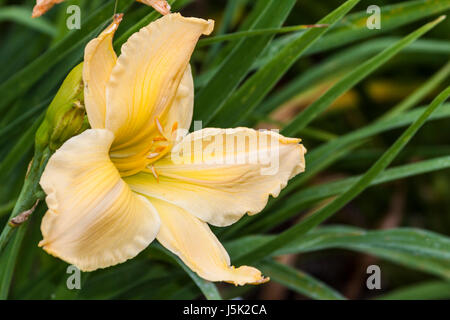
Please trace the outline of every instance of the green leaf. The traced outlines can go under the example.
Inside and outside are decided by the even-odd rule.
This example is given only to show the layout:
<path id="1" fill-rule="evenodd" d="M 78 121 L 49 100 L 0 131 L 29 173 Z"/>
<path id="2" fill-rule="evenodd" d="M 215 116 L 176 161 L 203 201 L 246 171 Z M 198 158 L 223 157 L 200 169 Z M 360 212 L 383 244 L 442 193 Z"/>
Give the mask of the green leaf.
<path id="1" fill-rule="evenodd" d="M 0 205 L 0 218 L 1 218 L 6 215 L 10 213 L 12 209 L 13 209 L 17 199 L 14 199 L 4 204 Z"/>
<path id="2" fill-rule="evenodd" d="M 208 281 L 201 278 L 195 273 L 187 266 L 176 256 L 159 245 L 154 245 L 153 248 L 157 250 L 161 254 L 167 257 L 181 267 L 189 276 L 197 286 L 202 292 L 208 300 L 222 300 L 221 296 L 214 283 Z"/>
<path id="3" fill-rule="evenodd" d="M 450 86 L 439 94 L 416 121 L 409 127 L 383 155 L 363 176 L 346 191 L 329 204 L 303 219 L 302 221 L 278 235 L 275 239 L 245 255 L 239 259 L 239 263 L 249 263 L 262 259 L 278 249 L 300 237 L 330 217 L 365 190 L 376 177 L 389 165 L 423 125 L 429 117 L 450 95 Z"/>
<path id="4" fill-rule="evenodd" d="M 329 28 L 311 28 L 294 39 L 266 64 L 245 82 L 234 95 L 227 99 L 222 101 L 221 104 L 212 104 L 209 109 L 204 120 L 206 125 L 221 127 L 226 127 L 237 122 L 242 117 L 247 117 L 264 98 L 280 79 L 311 45 L 319 39 Z M 317 24 L 326 24 L 333 25 L 349 12 L 360 0 L 348 0 L 343 4 L 318 22 Z"/>
<path id="5" fill-rule="evenodd" d="M 245 38 L 238 42 L 232 51 L 224 60 L 203 89 L 196 95 L 194 113 L 194 119 L 202 119 L 204 125 L 208 124 L 214 115 L 221 109 L 225 102 L 243 79 L 248 73 L 255 59 L 268 44 L 274 35 L 266 35 L 249 38 Z M 250 30 L 274 27 L 279 27 L 284 22 L 296 1 L 294 0 L 285 0 L 283 5 L 279 5 L 278 1 L 274 0 L 269 0 L 265 2 L 264 10 L 251 26 Z M 253 10 L 260 9 L 258 7 Z"/>
<path id="6" fill-rule="evenodd" d="M 121 46 L 127 41 L 130 36 L 136 32 L 137 32 L 143 27 L 144 27 L 161 16 L 159 12 L 153 10 L 152 12 L 151 12 L 143 18 L 136 23 L 120 36 L 118 39 L 114 40 L 114 47 L 116 51 L 120 52 Z M 168 3 L 172 6 L 176 4 L 177 0 L 168 0 Z"/>
<path id="7" fill-rule="evenodd" d="M 0 300 L 4 300 L 8 298 L 9 290 L 17 259 L 18 253 L 28 226 L 28 224 L 24 225 L 13 236 L 10 242 L 0 257 L 0 264 L 2 267 L 0 271 Z"/>
<path id="8" fill-rule="evenodd" d="M 314 26 L 306 25 L 299 25 L 297 26 L 292 26 L 277 28 L 273 28 L 261 29 L 246 31 L 237 32 L 201 39 L 199 41 L 197 47 L 207 46 L 218 43 L 228 41 L 236 41 L 247 37 L 251 37 L 264 35 L 268 35 L 288 33 L 301 30 L 307 31 L 305 30 L 311 28 Z M 322 28 L 327 27 L 324 25 L 322 26 L 317 26 Z"/>
<path id="9" fill-rule="evenodd" d="M 179 265 L 189 276 L 201 291 L 208 300 L 222 300 L 222 299 L 218 290 L 214 283 L 208 281 L 201 278 L 195 273 L 179 259 L 180 258 L 175 257 L 176 260 Z"/>
<path id="10" fill-rule="evenodd" d="M 353 149 L 348 147 L 366 141 L 364 140 L 386 131 L 402 127 L 410 124 L 417 120 L 426 108 L 417 108 L 417 109 L 395 117 L 386 119 L 382 121 L 377 121 L 360 129 L 351 132 L 316 148 L 306 155 L 306 161 L 310 169 L 305 174 L 297 177 L 292 180 L 283 193 L 286 194 L 297 188 L 309 179 L 319 170 L 324 168 L 324 162 L 327 163 L 330 157 L 334 158 L 336 154 L 342 154 L 344 149 L 344 154 Z M 434 120 L 446 118 L 450 116 L 450 104 L 445 104 L 427 120 Z"/>
<path id="11" fill-rule="evenodd" d="M 268 114 L 297 95 L 311 88 L 315 85 L 334 76 L 342 74 L 368 58 L 399 41 L 399 38 L 387 37 L 372 40 L 359 44 L 353 46 L 348 49 L 343 50 L 325 60 L 316 66 L 308 69 L 292 80 L 257 107 L 257 112 L 263 114 Z M 403 49 L 402 52 L 422 54 L 430 54 L 434 55 L 439 54 L 446 55 L 450 55 L 450 42 L 424 39 L 425 40 L 418 40 Z"/>
<path id="12" fill-rule="evenodd" d="M 356 182 L 362 177 L 356 176 L 332 182 L 306 188 L 294 193 L 281 205 L 276 207 L 270 212 L 265 212 L 258 216 L 259 219 L 255 219 L 240 228 L 240 234 L 250 234 L 254 232 L 264 232 L 274 228 L 298 213 L 302 210 L 307 208 L 319 201 L 341 194 L 350 188 Z M 385 170 L 376 178 L 371 182 L 369 186 L 373 186 L 422 174 L 446 169 L 450 168 L 450 156 L 445 156 L 437 158 L 404 165 Z M 233 230 L 235 235 L 237 230 Z"/>
<path id="13" fill-rule="evenodd" d="M 262 262 L 259 267 L 264 274 L 264 275 L 270 277 L 274 281 L 279 283 L 310 298 L 324 300 L 341 300 L 345 299 L 342 295 L 319 280 L 303 272 L 277 262 L 271 260 L 267 260 Z"/>
<path id="14" fill-rule="evenodd" d="M 383 258 L 424 272 L 428 272 L 445 278 L 450 280 L 450 238 L 432 232 L 410 228 L 401 228 L 397 229 L 378 231 L 365 231 L 357 232 L 354 230 L 333 232 L 333 230 L 318 237 L 310 238 L 306 237 L 300 241 L 288 245 L 279 253 L 305 252 L 334 248 L 348 249 L 353 250 Z M 308 247 L 308 243 L 313 244 Z"/>
<path id="15" fill-rule="evenodd" d="M 240 9 L 240 5 L 241 6 L 246 4 L 241 1 L 237 0 L 231 0 L 227 2 L 220 24 L 216 29 L 215 33 L 216 37 L 225 34 L 229 28 L 236 13 Z M 220 50 L 221 44 L 216 42 L 217 43 L 213 43 L 206 56 L 203 63 L 204 66 L 210 63 Z"/>
<path id="16" fill-rule="evenodd" d="M 68 56 L 74 50 L 79 49 L 79 58 L 81 59 L 83 46 L 99 28 L 104 26 L 111 18 L 114 6 L 114 2 L 111 1 L 102 6 L 86 19 L 80 30 L 72 30 L 59 42 L 24 68 L 12 76 L 0 85 L 0 95 L 2 99 L 0 102 L 0 112 L 3 112 L 8 105 L 27 90 L 41 78 L 49 69 Z M 123 11 L 134 2 L 131 0 L 119 1 L 119 11 Z M 72 66 L 69 66 L 58 71 L 62 74 L 66 74 Z"/>
<path id="17" fill-rule="evenodd" d="M 152 280 L 164 278 L 177 273 L 172 270 L 171 274 L 166 266 L 161 265 L 153 261 L 149 262 L 148 261 L 132 260 L 125 264 L 96 272 L 91 275 L 83 285 L 80 294 L 80 298 L 85 299 L 116 299 L 126 292 L 142 284 Z M 83 273 L 83 277 L 87 274 Z"/>
<path id="18" fill-rule="evenodd" d="M 376 299 L 385 300 L 429 300 L 446 299 L 450 299 L 450 282 L 437 281 L 429 281 L 411 285 L 409 286 L 396 289 L 386 294 L 377 297 Z"/>
<path id="19" fill-rule="evenodd" d="M 435 89 L 445 80 L 449 77 L 450 73 L 450 60 L 435 74 L 419 88 L 415 92 L 409 96 L 399 104 L 395 106 L 379 119 L 380 120 L 398 115 L 413 107 L 413 106 L 419 102 L 431 92 Z"/>
<path id="20" fill-rule="evenodd" d="M 309 180 L 319 172 L 341 158 L 346 155 L 352 150 L 363 143 L 369 138 L 386 131 L 408 125 L 417 120 L 424 111 L 426 107 L 421 107 L 411 111 L 407 112 L 401 115 L 375 122 L 362 128 L 349 133 L 322 145 L 306 154 L 306 162 L 308 165 L 308 170 L 291 180 L 288 185 L 280 194 L 277 198 L 272 198 L 264 210 L 259 215 L 251 217 L 245 217 L 231 227 L 221 230 L 220 235 L 227 238 L 239 232 L 239 234 L 252 232 L 258 228 L 265 230 L 271 226 L 266 223 L 274 223 L 283 221 L 299 210 L 304 209 L 311 204 L 324 198 L 318 198 L 310 199 L 306 196 L 311 194 L 306 190 L 301 190 L 288 202 L 284 201 L 285 196 L 289 195 Z M 427 121 L 442 119 L 450 117 L 450 104 L 446 103 L 429 117 Z M 268 213 L 276 204 L 278 207 L 277 213 Z M 296 196 L 300 193 L 305 194 L 305 198 L 299 198 Z M 437 163 L 444 163 L 442 168 L 446 167 L 445 162 L 437 159 Z M 311 190 L 317 190 L 313 186 Z M 335 195 L 338 193 L 328 195 L 330 196 Z M 305 203 L 301 200 L 305 199 Z"/>
<path id="21" fill-rule="evenodd" d="M 43 102 L 37 105 L 32 107 L 27 111 L 23 113 L 8 124 L 4 127 L 0 129 L 0 143 L 1 143 L 8 139 L 11 139 L 12 134 L 17 132 L 21 130 L 22 126 L 26 121 L 40 113 L 42 113 L 52 100 L 50 98 L 43 101 Z"/>
<path id="22" fill-rule="evenodd" d="M 402 228 L 378 231 L 366 231 L 355 227 L 330 226 L 322 227 L 294 240 L 293 242 L 285 244 L 269 254 L 268 256 L 274 256 L 286 254 L 303 253 L 329 249 L 343 249 L 356 251 L 375 256 L 421 271 L 437 275 L 446 279 L 450 279 L 450 239 L 437 233 L 411 228 Z M 240 260 L 244 256 L 261 246 L 266 246 L 278 236 L 258 236 L 246 237 L 226 244 L 227 249 L 234 259 Z"/>
<path id="23" fill-rule="evenodd" d="M 35 120 L 32 126 L 21 136 L 19 140 L 10 151 L 6 157 L 0 162 L 0 177 L 4 178 L 6 174 L 10 172 L 14 167 L 17 163 L 17 160 L 25 156 L 32 151 L 34 142 L 34 138 L 35 134 L 43 119 L 43 115 L 36 120 Z"/>
<path id="24" fill-rule="evenodd" d="M 382 25 L 380 29 L 368 29 L 366 24 L 368 16 L 366 11 L 357 12 L 345 18 L 332 30 L 305 53 L 305 55 L 322 52 L 342 46 L 360 39 L 367 39 L 424 18 L 446 12 L 450 7 L 450 0 L 419 0 L 415 1 L 409 1 L 381 7 Z M 270 47 L 264 54 L 265 56 L 259 64 L 263 64 L 274 56 L 297 35 L 293 34 L 273 42 Z"/>
<path id="25" fill-rule="evenodd" d="M 314 119 L 323 112 L 339 97 L 385 63 L 405 47 L 430 30 L 443 20 L 445 17 L 443 16 L 425 25 L 407 36 L 395 44 L 388 48 L 387 48 L 377 55 L 358 67 L 348 74 L 331 88 L 287 125 L 281 132 L 282 134 L 290 136 L 296 135 L 301 130 L 307 126 Z"/>
<path id="26" fill-rule="evenodd" d="M 31 11 L 22 7 L 14 6 L 9 6 L 0 8 L 0 22 L 6 21 L 10 21 L 21 24 L 48 35 L 52 36 L 56 36 L 56 31 L 52 24 L 48 22 L 45 18 L 35 19 L 31 19 Z"/>

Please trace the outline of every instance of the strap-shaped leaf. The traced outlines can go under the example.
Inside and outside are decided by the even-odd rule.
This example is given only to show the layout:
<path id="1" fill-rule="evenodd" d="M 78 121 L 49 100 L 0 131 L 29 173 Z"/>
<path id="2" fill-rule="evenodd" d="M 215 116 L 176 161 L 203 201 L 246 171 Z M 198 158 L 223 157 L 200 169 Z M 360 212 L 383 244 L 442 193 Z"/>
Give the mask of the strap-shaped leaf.
<path id="1" fill-rule="evenodd" d="M 242 39 L 222 62 L 218 69 L 209 80 L 207 85 L 196 95 L 194 113 L 194 119 L 201 119 L 205 127 L 217 112 L 221 109 L 225 102 L 243 79 L 248 73 L 255 59 L 269 43 L 272 39 L 274 35 L 267 35 Z M 295 3 L 295 0 L 285 0 L 282 6 L 275 0 L 268 0 L 265 5 L 264 10 L 252 25 L 251 30 L 278 27 L 282 25 Z"/>
<path id="2" fill-rule="evenodd" d="M 366 10 L 349 15 L 346 19 L 342 21 L 332 30 L 307 51 L 305 55 L 322 52 L 346 45 L 357 40 L 371 38 L 424 18 L 443 13 L 450 9 L 450 0 L 414 0 L 381 7 L 382 25 L 381 29 L 368 29 L 366 24 L 368 16 Z M 263 55 L 260 62 L 256 65 L 263 65 L 275 55 L 295 37 L 295 34 L 286 36 L 273 42 Z"/>
<path id="3" fill-rule="evenodd" d="M 82 26 L 80 30 L 73 30 L 68 33 L 66 37 L 53 47 L 48 50 L 43 54 L 17 73 L 0 85 L 0 95 L 2 98 L 0 102 L 0 112 L 4 111 L 7 106 L 39 80 L 49 69 L 68 56 L 71 52 L 77 48 L 79 49 L 79 56 L 81 59 L 83 43 L 84 45 L 93 34 L 97 30 L 111 18 L 111 13 L 114 7 L 114 2 L 108 2 L 96 10 L 86 21 Z M 119 2 L 119 10 L 123 11 L 134 2 L 131 0 Z M 63 75 L 69 71 L 71 66 L 68 66 L 67 69 L 62 69 L 58 71 Z"/>
<path id="4" fill-rule="evenodd" d="M 203 120 L 206 121 L 206 125 L 225 127 L 236 122 L 240 117 L 244 117 L 252 111 L 262 100 L 276 84 L 279 80 L 310 46 L 311 46 L 330 28 L 312 28 L 297 36 L 276 55 L 259 70 L 245 82 L 233 96 L 220 104 L 212 106 L 210 111 Z M 348 0 L 317 23 L 318 24 L 324 24 L 333 25 L 342 19 L 360 0 Z"/>
<path id="5" fill-rule="evenodd" d="M 292 179 L 288 185 L 277 198 L 272 199 L 261 214 L 251 217 L 245 217 L 236 224 L 221 232 L 222 236 L 227 238 L 238 233 L 250 233 L 256 230 L 267 230 L 288 218 L 300 210 L 304 209 L 310 204 L 329 196 L 337 195 L 346 190 L 344 182 L 336 182 L 337 188 L 343 187 L 336 193 L 331 192 L 333 183 L 322 186 L 324 190 L 330 189 L 328 195 L 321 197 L 322 192 L 318 190 L 320 186 L 298 191 L 287 202 L 283 198 L 296 190 L 317 173 L 347 154 L 357 146 L 361 145 L 367 139 L 386 131 L 404 126 L 409 125 L 418 119 L 426 108 L 422 107 L 391 118 L 385 119 L 349 133 L 318 147 L 307 154 L 306 159 L 308 170 L 301 175 Z M 425 162 L 423 166 L 407 165 L 397 168 L 390 169 L 380 175 L 371 185 L 398 179 L 422 173 L 420 169 L 438 170 L 447 168 L 447 160 L 443 158 L 431 163 Z M 450 104 L 446 103 L 429 117 L 427 121 L 442 119 L 450 117 Z M 404 173 L 395 175 L 396 172 Z"/>
<path id="6" fill-rule="evenodd" d="M 271 280 L 279 283 L 312 299 L 327 300 L 341 300 L 345 299 L 342 295 L 319 280 L 301 271 L 271 260 L 267 260 L 261 263 L 260 267 L 265 275 L 271 278 Z"/>
<path id="7" fill-rule="evenodd" d="M 444 16 L 429 23 L 410 34 L 391 46 L 387 48 L 377 55 L 356 68 L 339 81 L 330 89 L 295 118 L 282 130 L 282 133 L 286 135 L 295 135 L 329 107 L 333 102 L 343 94 L 385 63 L 405 47 L 413 42 L 441 22 L 446 17 Z"/>
<path id="8" fill-rule="evenodd" d="M 352 250 L 376 256 L 421 271 L 437 275 L 450 280 L 450 238 L 432 232 L 411 228 L 405 228 L 377 231 L 367 231 L 353 227 L 329 226 L 317 229 L 306 235 L 297 238 L 292 242 L 281 247 L 269 254 L 272 256 L 296 253 L 302 253 L 334 248 Z M 266 246 L 278 236 L 269 235 L 263 236 L 251 236 L 236 240 L 226 245 L 227 249 L 234 259 L 247 255 L 259 246 Z"/>
<path id="9" fill-rule="evenodd" d="M 324 80 L 336 75 L 343 74 L 347 71 L 368 58 L 397 42 L 400 38 L 388 37 L 370 40 L 353 46 L 347 49 L 342 50 L 319 64 L 306 70 L 288 83 L 259 105 L 256 110 L 258 114 L 266 114 L 281 106 L 286 102 Z M 447 56 L 450 55 L 450 42 L 437 40 L 420 39 L 403 49 L 401 53 L 411 53 L 437 55 Z"/>

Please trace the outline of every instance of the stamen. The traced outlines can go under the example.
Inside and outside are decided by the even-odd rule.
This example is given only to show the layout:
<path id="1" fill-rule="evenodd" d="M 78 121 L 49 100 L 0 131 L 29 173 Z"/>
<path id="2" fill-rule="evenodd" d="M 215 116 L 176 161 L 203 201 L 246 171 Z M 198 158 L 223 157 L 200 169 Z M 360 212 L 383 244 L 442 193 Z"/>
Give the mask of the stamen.
<path id="1" fill-rule="evenodd" d="M 156 171 L 156 170 L 153 165 L 151 165 L 151 169 L 152 173 L 159 184 L 159 177 Z"/>
<path id="2" fill-rule="evenodd" d="M 148 159 L 152 159 L 157 157 L 161 154 L 159 153 L 150 153 L 147 157 Z"/>
<path id="3" fill-rule="evenodd" d="M 154 151 L 158 153 L 159 153 L 165 150 L 167 148 L 164 146 L 161 146 L 157 147 Z"/>
<path id="4" fill-rule="evenodd" d="M 155 123 L 158 130 L 163 137 L 164 135 L 164 133 L 163 128 L 160 122 L 158 117 L 155 117 Z"/>
<path id="5" fill-rule="evenodd" d="M 158 136 L 152 139 L 152 140 L 156 142 L 157 141 L 167 141 L 167 138 L 166 138 L 162 136 Z"/>
<path id="6" fill-rule="evenodd" d="M 178 122 L 175 122 L 172 127 L 172 132 L 171 130 L 172 133 L 178 129 Z"/>

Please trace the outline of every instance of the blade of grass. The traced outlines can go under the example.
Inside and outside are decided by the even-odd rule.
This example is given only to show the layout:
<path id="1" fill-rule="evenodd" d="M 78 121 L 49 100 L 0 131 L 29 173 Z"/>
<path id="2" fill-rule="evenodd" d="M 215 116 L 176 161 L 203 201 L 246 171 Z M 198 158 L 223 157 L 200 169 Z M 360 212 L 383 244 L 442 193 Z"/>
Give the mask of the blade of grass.
<path id="1" fill-rule="evenodd" d="M 377 55 L 355 69 L 349 73 L 312 104 L 289 123 L 281 132 L 283 135 L 293 136 L 295 135 L 329 107 L 333 102 L 343 94 L 385 63 L 405 47 L 433 28 L 446 17 L 442 16 L 437 19 L 423 26 L 410 34 L 395 44 L 387 48 Z"/>
<path id="2" fill-rule="evenodd" d="M 215 104 L 211 105 L 206 118 L 202 118 L 207 126 L 227 127 L 237 122 L 242 117 L 247 117 L 263 99 L 295 62 L 302 56 L 303 52 L 319 39 L 329 28 L 312 28 L 298 36 L 285 47 L 266 64 L 246 81 L 229 99 L 225 100 L 220 104 Z M 327 24 L 332 26 L 345 16 L 360 0 L 348 0 L 317 23 L 318 24 Z"/>
<path id="3" fill-rule="evenodd" d="M 323 300 L 344 300 L 345 298 L 338 292 L 328 286 L 321 281 L 303 272 L 277 262 L 272 260 L 265 260 L 258 266 L 265 275 L 269 277 L 274 281 L 283 285 L 309 298 Z"/>
<path id="4" fill-rule="evenodd" d="M 422 114 L 395 142 L 371 168 L 355 183 L 346 191 L 329 204 L 301 221 L 301 222 L 284 231 L 274 239 L 263 246 L 259 247 L 248 253 L 239 259 L 239 263 L 249 263 L 260 260 L 280 248 L 297 239 L 330 217 L 365 190 L 376 177 L 389 165 L 423 125 L 429 117 L 450 95 L 450 86 L 435 98 Z"/>

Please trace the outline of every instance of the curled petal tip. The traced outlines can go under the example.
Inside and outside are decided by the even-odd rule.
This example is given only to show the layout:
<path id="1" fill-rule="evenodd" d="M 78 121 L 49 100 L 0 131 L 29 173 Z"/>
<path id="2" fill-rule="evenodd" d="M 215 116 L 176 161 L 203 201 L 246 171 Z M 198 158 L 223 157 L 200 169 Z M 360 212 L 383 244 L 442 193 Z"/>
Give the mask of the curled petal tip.
<path id="1" fill-rule="evenodd" d="M 41 17 L 40 16 L 44 13 L 39 11 L 40 10 L 33 9 L 32 16 L 30 17 L 35 18 Z"/>
<path id="2" fill-rule="evenodd" d="M 208 19 L 207 22 L 208 24 L 206 29 L 204 33 L 204 35 L 210 35 L 212 32 L 214 28 L 215 22 L 214 20 L 210 19 Z"/>
<path id="3" fill-rule="evenodd" d="M 102 32 L 106 35 L 107 34 L 114 33 L 118 28 L 123 18 L 124 14 L 122 13 L 117 13 L 119 14 L 114 14 L 112 23 Z"/>
<path id="4" fill-rule="evenodd" d="M 32 18 L 36 18 L 41 16 L 54 6 L 52 5 L 59 3 L 63 1 L 64 0 L 37 0 L 32 12 Z"/>
<path id="5" fill-rule="evenodd" d="M 157 11 L 163 15 L 166 15 L 170 13 L 171 7 L 167 1 L 165 0 L 137 0 L 152 7 Z"/>
<path id="6" fill-rule="evenodd" d="M 270 277 L 262 277 L 262 278 L 253 283 L 250 284 L 254 284 L 257 285 L 266 283 L 270 281 Z"/>
<path id="7" fill-rule="evenodd" d="M 119 14 L 115 14 L 113 17 L 113 23 L 118 25 L 122 21 L 124 14 L 122 13 L 117 13 Z"/>

